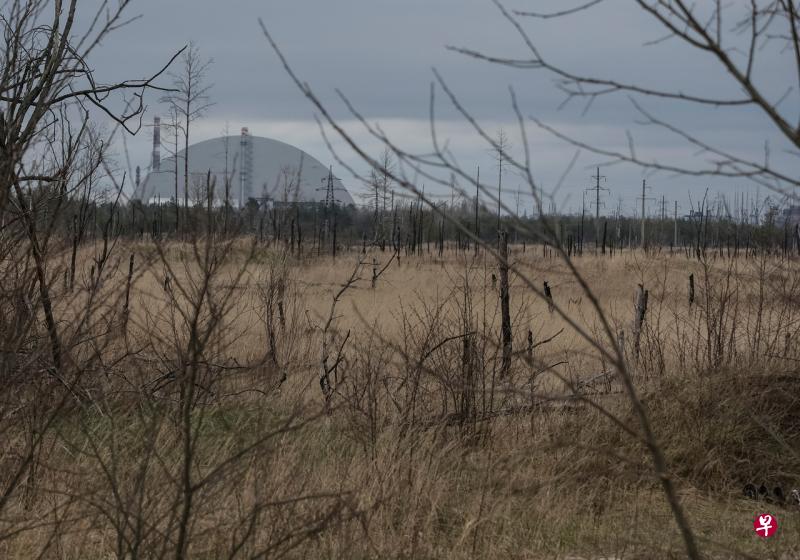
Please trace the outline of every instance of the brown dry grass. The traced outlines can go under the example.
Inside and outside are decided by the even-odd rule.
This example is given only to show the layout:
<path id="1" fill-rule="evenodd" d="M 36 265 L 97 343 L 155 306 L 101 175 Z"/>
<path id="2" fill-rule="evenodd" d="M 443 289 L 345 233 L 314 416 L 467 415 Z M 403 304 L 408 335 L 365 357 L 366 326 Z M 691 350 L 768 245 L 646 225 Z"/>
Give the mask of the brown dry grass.
<path id="1" fill-rule="evenodd" d="M 197 447 L 192 467 L 196 479 L 214 475 L 198 492 L 191 527 L 190 558 L 229 557 L 238 538 L 247 536 L 238 556 L 364 558 L 683 557 L 682 542 L 651 470 L 645 447 L 589 406 L 561 407 L 559 401 L 505 415 L 489 414 L 531 404 L 530 367 L 518 356 L 510 379 L 495 379 L 500 311 L 491 260 L 448 252 L 445 256 L 401 256 L 370 289 L 371 260 L 337 306 L 334 323 L 337 342 L 349 332 L 333 398 L 325 407 L 319 385 L 320 333 L 334 293 L 351 272 L 359 254 L 283 264 L 276 252 L 259 250 L 243 278 L 234 280 L 247 251 L 243 241 L 229 251 L 211 292 L 233 286 L 234 301 L 207 355 L 222 364 L 213 389 L 193 412 Z M 652 292 L 640 359 L 628 348 L 631 368 L 669 462 L 694 529 L 709 556 L 791 557 L 800 553 L 799 513 L 789 506 L 760 504 L 741 497 L 742 484 L 749 482 L 800 486 L 800 421 L 797 404 L 797 264 L 771 260 L 712 261 L 705 267 L 681 254 L 646 255 L 636 252 L 608 257 L 585 256 L 575 261 L 618 329 L 630 334 L 636 284 L 642 283 Z M 115 366 L 115 376 L 92 380 L 93 406 L 73 409 L 61 418 L 45 447 L 34 496 L 18 499 L 0 522 L 8 537 L 0 541 L 1 557 L 109 558 L 124 540 L 141 542 L 138 555 L 159 558 L 173 542 L 171 509 L 178 496 L 181 437 L 171 384 L 150 393 L 141 389 L 163 375 L 182 337 L 173 302 L 163 288 L 164 267 L 150 246 L 129 247 L 152 264 L 141 267 L 134 286 L 127 345 L 141 350 Z M 535 402 L 571 394 L 559 377 L 577 383 L 610 367 L 517 279 L 512 279 L 511 300 L 515 350 L 523 349 L 528 328 L 537 342 L 566 330 L 534 352 L 537 365 L 564 363 L 536 377 Z M 462 426 L 440 422 L 453 413 L 462 340 L 449 341 L 427 357 L 411 417 L 402 403 L 415 361 L 439 341 L 461 333 L 465 277 L 469 285 L 471 326 L 483 337 L 481 363 L 483 415 Z M 537 286 L 548 280 L 557 302 L 591 332 L 598 332 L 595 312 L 564 265 L 534 249 L 513 248 L 513 261 Z M 285 279 L 285 325 L 277 329 L 277 364 L 269 360 L 263 289 L 276 269 Z M 165 250 L 176 283 L 188 286 L 200 273 L 188 246 L 175 244 Z M 778 537 L 765 541 L 754 536 L 751 518 L 767 507 L 782 523 Z M 636 430 L 629 407 L 612 382 L 611 393 L 591 398 Z M 698 285 L 695 305 L 687 305 L 687 275 L 692 272 Z M 125 280 L 121 268 L 107 282 L 109 292 Z M 77 303 L 60 300 L 62 317 Z M 12 453 L 14 442 L 5 443 L 3 455 Z M 256 452 L 242 453 L 257 441 Z"/>

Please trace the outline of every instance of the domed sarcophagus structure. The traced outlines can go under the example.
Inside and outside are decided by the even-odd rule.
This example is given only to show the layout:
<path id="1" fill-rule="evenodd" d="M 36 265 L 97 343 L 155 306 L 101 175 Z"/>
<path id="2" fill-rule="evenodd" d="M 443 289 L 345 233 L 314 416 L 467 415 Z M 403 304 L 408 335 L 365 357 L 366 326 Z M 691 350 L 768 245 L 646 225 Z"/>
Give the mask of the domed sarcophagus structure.
<path id="1" fill-rule="evenodd" d="M 242 207 L 251 199 L 263 204 L 274 204 L 300 202 L 325 202 L 329 169 L 313 157 L 298 148 L 277 140 L 250 135 L 247 128 L 243 128 L 240 136 L 225 136 L 203 141 L 189 146 L 189 170 L 188 193 L 185 193 L 184 168 L 184 150 L 179 151 L 176 156 L 160 159 L 160 124 L 157 117 L 154 124 L 152 161 L 149 172 L 137 186 L 132 197 L 146 203 L 171 201 L 177 196 L 180 205 L 187 199 L 190 205 L 207 199 L 207 184 L 214 184 L 213 198 L 217 204 L 224 204 L 226 196 L 231 206 Z M 353 203 L 353 199 L 338 179 L 333 178 L 333 189 L 338 203 L 345 205 Z"/>

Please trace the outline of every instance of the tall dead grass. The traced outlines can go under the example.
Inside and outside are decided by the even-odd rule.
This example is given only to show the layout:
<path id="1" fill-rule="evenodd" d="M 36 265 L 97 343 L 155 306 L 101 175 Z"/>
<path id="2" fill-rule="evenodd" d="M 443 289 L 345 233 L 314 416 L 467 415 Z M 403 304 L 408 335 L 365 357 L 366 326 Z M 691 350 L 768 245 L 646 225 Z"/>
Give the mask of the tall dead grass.
<path id="1" fill-rule="evenodd" d="M 126 267 L 109 267 L 101 312 L 88 321 L 105 342 L 85 336 L 73 355 L 88 358 L 71 390 L 82 397 L 57 414 L 20 486 L 0 519 L 0 552 L 7 557 L 331 557 L 544 557 L 574 555 L 682 556 L 682 545 L 656 481 L 632 410 L 604 359 L 512 276 L 510 293 L 514 353 L 509 375 L 501 375 L 499 294 L 490 281 L 494 268 L 483 256 L 455 252 L 406 258 L 389 266 L 372 287 L 369 269 L 359 267 L 331 313 L 331 302 L 353 271 L 358 254 L 302 262 L 242 241 L 218 243 L 208 240 L 191 245 L 129 246 L 143 264 L 134 281 L 126 330 L 100 321 L 122 304 L 109 295 L 124 291 Z M 782 523 L 779 538 L 763 542 L 752 533 L 752 514 L 766 505 L 742 499 L 741 488 L 747 482 L 790 489 L 798 484 L 796 380 L 796 263 L 766 259 L 695 263 L 676 256 L 656 258 L 626 252 L 613 258 L 585 257 L 576 262 L 618 330 L 631 332 L 636 283 L 648 287 L 651 297 L 638 357 L 626 341 L 626 358 L 696 534 L 708 554 L 792 555 L 800 543 L 790 504 L 769 504 Z M 535 282 L 548 281 L 555 299 L 593 333 L 597 319 L 565 265 L 513 247 L 512 258 Z M 4 416 L 4 477 L 11 473 L 35 427 L 13 413 Z M 322 337 L 329 346 L 330 392 L 320 386 Z M 698 295 L 689 306 L 687 273 L 695 274 Z M 55 306 L 63 318 L 87 303 Z"/>

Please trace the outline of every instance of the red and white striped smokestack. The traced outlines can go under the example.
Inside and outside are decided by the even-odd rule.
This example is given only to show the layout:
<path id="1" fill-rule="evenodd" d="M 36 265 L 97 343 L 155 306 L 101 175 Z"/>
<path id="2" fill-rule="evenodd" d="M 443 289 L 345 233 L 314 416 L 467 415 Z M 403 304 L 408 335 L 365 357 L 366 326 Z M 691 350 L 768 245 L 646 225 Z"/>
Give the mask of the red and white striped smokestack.
<path id="1" fill-rule="evenodd" d="M 154 117 L 153 134 L 153 146 L 151 167 L 152 171 L 160 171 L 160 117 L 156 116 Z"/>

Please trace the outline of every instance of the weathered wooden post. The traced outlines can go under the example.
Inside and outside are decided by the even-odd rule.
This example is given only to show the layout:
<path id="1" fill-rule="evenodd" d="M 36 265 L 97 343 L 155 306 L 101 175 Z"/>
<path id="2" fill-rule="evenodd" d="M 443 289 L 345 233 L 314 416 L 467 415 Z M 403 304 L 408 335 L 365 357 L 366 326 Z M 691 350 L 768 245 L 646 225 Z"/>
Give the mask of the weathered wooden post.
<path id="1" fill-rule="evenodd" d="M 695 289 L 694 278 L 693 274 L 689 274 L 689 293 L 688 297 L 689 301 L 690 308 L 693 304 L 695 297 Z"/>

